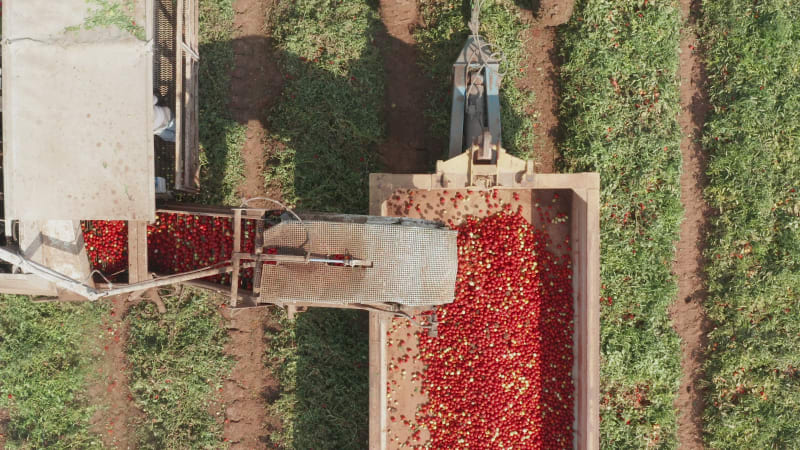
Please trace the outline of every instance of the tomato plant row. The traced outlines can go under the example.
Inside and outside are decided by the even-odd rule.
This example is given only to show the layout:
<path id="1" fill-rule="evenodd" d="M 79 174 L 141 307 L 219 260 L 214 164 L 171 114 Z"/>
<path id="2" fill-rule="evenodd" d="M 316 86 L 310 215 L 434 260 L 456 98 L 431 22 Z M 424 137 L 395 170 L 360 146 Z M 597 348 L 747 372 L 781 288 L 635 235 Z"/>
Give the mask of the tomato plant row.
<path id="1" fill-rule="evenodd" d="M 601 441 L 601 447 L 675 446 L 676 415 L 673 401 L 681 378 L 679 341 L 669 322 L 668 308 L 675 300 L 677 285 L 671 270 L 682 211 L 680 200 L 681 135 L 677 119 L 680 108 L 677 78 L 681 18 L 676 0 L 616 1 L 589 0 L 576 3 L 571 22 L 559 30 L 564 64 L 561 68 L 561 121 L 564 139 L 559 145 L 567 171 L 599 171 L 602 179 L 601 204 L 601 297 Z"/>
<path id="2" fill-rule="evenodd" d="M 703 303 L 712 324 L 708 337 L 705 421 L 706 443 L 709 448 L 796 448 L 800 435 L 797 419 L 800 402 L 800 244 L 800 63 L 800 3 L 777 0 L 750 1 L 738 0 L 704 0 L 703 35 L 712 108 L 704 130 L 703 143 L 709 154 L 707 200 L 716 214 L 710 218 L 711 228 L 707 241 L 708 298 Z"/>

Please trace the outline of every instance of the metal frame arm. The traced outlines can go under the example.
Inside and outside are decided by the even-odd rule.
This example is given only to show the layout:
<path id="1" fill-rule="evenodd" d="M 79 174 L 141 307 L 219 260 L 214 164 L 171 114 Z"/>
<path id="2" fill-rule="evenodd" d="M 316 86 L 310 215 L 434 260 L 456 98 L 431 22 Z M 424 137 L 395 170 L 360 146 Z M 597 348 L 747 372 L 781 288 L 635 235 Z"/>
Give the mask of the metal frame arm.
<path id="1" fill-rule="evenodd" d="M 106 290 L 98 290 L 90 286 L 33 261 L 27 259 L 17 253 L 6 248 L 0 247 L 0 259 L 19 267 L 23 270 L 38 276 L 53 283 L 60 288 L 73 292 L 91 301 L 95 301 L 103 298 L 182 282 L 232 272 L 234 268 L 227 262 L 221 263 L 214 267 L 204 268 L 189 272 L 162 277 L 137 283 L 124 285 L 119 287 Z M 255 263 L 242 263 L 241 268 L 254 267 Z"/>

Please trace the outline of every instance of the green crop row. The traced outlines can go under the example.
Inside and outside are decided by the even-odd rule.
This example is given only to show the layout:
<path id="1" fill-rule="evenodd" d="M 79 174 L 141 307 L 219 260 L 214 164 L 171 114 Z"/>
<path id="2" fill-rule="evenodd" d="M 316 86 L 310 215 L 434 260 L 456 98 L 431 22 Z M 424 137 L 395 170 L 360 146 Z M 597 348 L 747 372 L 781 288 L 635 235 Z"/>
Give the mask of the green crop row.
<path id="1" fill-rule="evenodd" d="M 307 210 L 365 213 L 368 207 L 368 174 L 378 168 L 377 148 L 384 135 L 382 115 L 384 96 L 383 64 L 374 36 L 381 25 L 376 4 L 359 0 L 298 0 L 276 6 L 271 22 L 277 53 L 285 80 L 280 99 L 271 112 L 269 127 L 275 141 L 274 158 L 267 163 L 266 183 L 277 183 L 282 187 L 285 200 Z"/>
<path id="2" fill-rule="evenodd" d="M 340 309 L 318 308 L 301 313 L 291 322 L 282 311 L 276 315 L 282 330 L 268 334 L 267 366 L 281 383 L 281 395 L 268 409 L 282 419 L 283 429 L 270 435 L 271 442 L 283 448 L 308 448 L 359 449 L 368 447 L 368 334 L 366 313 Z"/>
<path id="3" fill-rule="evenodd" d="M 712 448 L 792 448 L 800 439 L 800 283 L 800 190 L 800 16 L 800 3 L 783 0 L 705 0 L 703 31 L 709 79 L 709 95 L 713 108 L 707 120 L 703 143 L 709 154 L 707 200 L 718 213 L 712 219 L 706 254 L 709 295 L 705 307 L 713 325 L 708 337 L 706 380 L 705 439 Z"/>
<path id="4" fill-rule="evenodd" d="M 679 178 L 681 164 L 680 133 L 677 117 L 680 107 L 677 75 L 680 16 L 676 0 L 624 1 L 579 0 L 569 23 L 559 31 L 563 61 L 561 118 L 564 138 L 560 147 L 566 171 L 598 171 L 601 176 L 601 358 L 601 447 L 610 448 L 676 447 L 676 414 L 673 404 L 681 375 L 679 339 L 670 326 L 668 307 L 674 300 L 678 289 L 671 268 L 682 212 Z"/>
<path id="5" fill-rule="evenodd" d="M 237 188 L 244 178 L 244 162 L 241 151 L 245 141 L 246 126 L 234 121 L 228 108 L 230 85 L 230 71 L 234 61 L 233 42 L 234 20 L 233 0 L 199 0 L 199 40 L 201 57 L 199 68 L 199 136 L 201 151 L 200 155 L 202 192 L 192 199 L 201 203 L 238 205 L 241 200 L 237 196 Z"/>
<path id="6" fill-rule="evenodd" d="M 140 447 L 157 449 L 176 448 L 217 448 L 221 447 L 222 421 L 210 414 L 211 404 L 229 371 L 232 363 L 223 351 L 227 335 L 217 304 L 209 294 L 187 288 L 178 295 L 170 295 L 163 297 L 167 312 L 161 315 L 153 303 L 144 301 L 133 307 L 126 318 L 129 326 L 129 336 L 126 351 L 129 364 L 129 387 L 137 405 L 146 416 L 136 428 Z"/>
<path id="7" fill-rule="evenodd" d="M 3 295 L 0 299 L 0 432 L 6 448 L 101 448 L 100 438 L 90 431 L 90 420 L 94 411 L 85 393 L 90 379 L 91 358 L 99 338 L 91 333 L 103 334 L 100 330 L 101 314 L 107 309 L 96 304 L 32 304 L 29 297 Z"/>

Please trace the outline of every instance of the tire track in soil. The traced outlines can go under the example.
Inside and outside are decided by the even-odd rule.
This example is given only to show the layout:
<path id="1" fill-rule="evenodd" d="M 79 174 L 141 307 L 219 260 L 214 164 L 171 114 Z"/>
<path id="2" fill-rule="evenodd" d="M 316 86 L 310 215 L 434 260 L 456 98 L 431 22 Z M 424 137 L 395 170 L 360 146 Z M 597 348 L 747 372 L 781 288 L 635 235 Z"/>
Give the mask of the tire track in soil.
<path id="1" fill-rule="evenodd" d="M 109 448 L 127 449 L 139 447 L 135 429 L 144 416 L 135 403 L 128 384 L 128 363 L 125 351 L 128 339 L 128 324 L 125 318 L 128 311 L 135 302 L 129 302 L 127 295 L 113 297 L 110 301 L 111 305 L 111 313 L 102 323 L 104 338 L 97 344 L 102 346 L 101 352 L 94 367 L 96 371 L 92 376 L 95 380 L 90 383 L 87 392 L 91 402 L 99 407 L 90 420 L 90 430 L 101 437 L 104 447 Z"/>
<path id="2" fill-rule="evenodd" d="M 377 34 L 376 39 L 382 51 L 386 84 L 384 114 L 387 130 L 387 135 L 379 150 L 384 170 L 391 173 L 423 173 L 432 170 L 434 162 L 445 157 L 447 137 L 431 137 L 428 130 L 428 122 L 423 114 L 428 104 L 428 93 L 434 89 L 433 81 L 424 74 L 417 64 L 418 53 L 413 35 L 413 29 L 419 25 L 417 0 L 379 0 L 379 10 L 385 29 Z"/>
<path id="3" fill-rule="evenodd" d="M 561 63 L 556 46 L 557 36 L 556 27 L 568 21 L 572 14 L 573 1 L 541 0 L 536 11 L 520 8 L 521 16 L 530 26 L 526 32 L 525 41 L 526 56 L 523 77 L 516 83 L 521 90 L 531 90 L 535 92 L 534 104 L 529 106 L 526 112 L 535 117 L 533 150 L 535 171 L 542 173 L 554 173 L 555 163 L 559 156 L 557 147 L 559 128 L 558 118 L 560 98 L 558 83 L 558 71 Z"/>
<path id="4" fill-rule="evenodd" d="M 685 217 L 681 224 L 673 270 L 678 279 L 678 298 L 670 309 L 671 324 L 681 338 L 683 375 L 675 403 L 678 414 L 678 442 L 681 449 L 702 449 L 704 396 L 699 384 L 702 378 L 702 366 L 705 360 L 704 352 L 707 344 L 706 334 L 711 325 L 702 307 L 707 295 L 703 253 L 710 210 L 704 199 L 703 192 L 707 182 L 706 175 L 707 157 L 700 142 L 703 128 L 710 107 L 706 87 L 707 80 L 705 66 L 698 51 L 698 41 L 695 30 L 700 13 L 700 0 L 680 0 L 681 13 L 685 23 L 680 44 L 680 64 L 679 69 L 681 110 L 678 119 L 683 135 L 680 148 L 683 160 L 681 179 L 681 200 L 685 210 Z"/>
<path id="5" fill-rule="evenodd" d="M 242 152 L 244 163 L 244 179 L 239 187 L 239 194 L 244 198 L 263 196 L 281 199 L 280 186 L 265 188 L 264 175 L 265 163 L 270 158 L 265 148 L 280 148 L 270 141 L 267 125 L 269 109 L 280 96 L 283 83 L 277 57 L 267 25 L 269 15 L 274 4 L 273 0 L 234 0 L 234 66 L 232 70 L 229 108 L 235 120 L 247 126 L 246 139 Z M 239 310 L 224 310 L 223 315 L 228 321 L 229 340 L 225 347 L 225 353 L 233 358 L 235 363 L 230 374 L 223 384 L 220 401 L 224 416 L 224 428 L 223 437 L 232 449 L 267 449 L 269 432 L 280 428 L 280 420 L 267 413 L 267 405 L 277 397 L 279 382 L 264 365 L 263 358 L 266 353 L 264 334 L 267 318 L 265 308 L 250 308 Z"/>
<path id="6" fill-rule="evenodd" d="M 280 199 L 280 187 L 265 188 L 264 175 L 265 163 L 268 159 L 265 149 L 270 136 L 266 128 L 268 111 L 280 94 L 283 83 L 271 37 L 268 32 L 267 19 L 274 0 L 234 0 L 234 39 L 232 43 L 234 54 L 234 66 L 231 73 L 230 101 L 229 108 L 234 120 L 247 126 L 245 143 L 241 151 L 244 162 L 244 179 L 239 188 L 239 194 L 244 198 L 263 196 Z"/>

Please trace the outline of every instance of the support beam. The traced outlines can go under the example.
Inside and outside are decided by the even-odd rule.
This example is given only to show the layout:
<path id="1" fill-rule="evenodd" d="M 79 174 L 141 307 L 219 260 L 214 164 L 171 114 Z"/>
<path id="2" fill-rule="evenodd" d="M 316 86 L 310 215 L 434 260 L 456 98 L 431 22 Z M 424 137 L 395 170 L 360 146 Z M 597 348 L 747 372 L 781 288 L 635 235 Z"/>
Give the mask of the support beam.
<path id="1" fill-rule="evenodd" d="M 184 109 L 183 105 L 184 101 L 184 51 L 183 47 L 184 39 L 184 18 L 185 0 L 178 0 L 175 11 L 176 19 L 176 30 L 175 34 L 176 38 L 175 53 L 175 137 L 174 188 L 179 191 L 184 190 L 183 162 L 182 164 L 183 148 L 183 119 Z"/>
<path id="2" fill-rule="evenodd" d="M 233 227 L 234 231 L 233 246 L 233 270 L 231 276 L 231 282 L 230 301 L 232 307 L 236 307 L 238 299 L 239 277 L 240 261 L 238 253 L 241 252 L 241 221 L 242 209 L 234 209 Z"/>
<path id="3" fill-rule="evenodd" d="M 147 252 L 147 222 L 143 221 L 128 221 L 128 261 L 129 283 L 137 283 L 149 279 Z"/>

